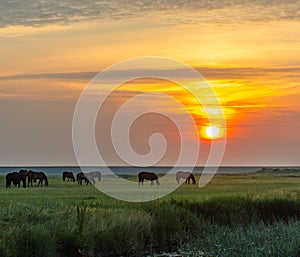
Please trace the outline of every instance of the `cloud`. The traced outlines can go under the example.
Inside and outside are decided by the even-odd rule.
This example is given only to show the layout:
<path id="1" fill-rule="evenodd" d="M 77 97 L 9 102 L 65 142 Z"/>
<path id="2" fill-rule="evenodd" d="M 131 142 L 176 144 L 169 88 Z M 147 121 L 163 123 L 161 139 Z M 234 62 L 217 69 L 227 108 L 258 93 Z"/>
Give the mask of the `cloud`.
<path id="1" fill-rule="evenodd" d="M 211 22 L 233 22 L 242 21 L 256 22 L 274 20 L 299 20 L 300 14 L 300 6 L 298 1 L 290 0 L 256 0 L 252 1 L 230 0 L 213 0 L 209 1 L 203 0 L 191 0 L 187 1 L 173 0 L 140 1 L 136 0 L 104 0 L 100 1 L 90 0 L 67 0 L 63 1 L 49 0 L 1 0 L 0 5 L 0 27 L 15 26 L 41 26 L 54 24 L 63 25 L 81 21 L 94 20 L 111 20 L 141 17 L 152 19 L 162 25 L 188 23 Z"/>
<path id="2" fill-rule="evenodd" d="M 295 78 L 299 75 L 300 71 L 300 67 L 290 68 L 249 68 L 245 67 L 237 68 L 225 68 L 203 67 L 195 67 L 195 69 L 199 71 L 199 73 L 203 75 L 205 79 L 240 79 L 260 77 L 273 76 L 272 75 L 283 78 Z M 95 71 L 89 71 L 87 72 L 77 72 L 55 73 L 48 73 L 26 74 L 17 74 L 5 76 L 0 76 L 0 81 L 7 80 L 51 79 L 63 80 L 84 81 L 88 81 L 95 77 L 99 72 Z M 134 74 L 138 76 L 144 74 L 151 73 L 155 72 L 156 74 L 167 75 L 174 75 L 174 77 L 185 78 L 185 69 L 168 69 L 146 70 L 140 69 L 142 70 L 114 70 L 107 73 L 106 78 L 110 80 L 117 79 L 122 79 Z M 155 82 L 156 79 L 152 78 L 151 81 Z"/>
<path id="3" fill-rule="evenodd" d="M 69 72 L 67 73 L 46 73 L 26 74 L 17 74 L 5 76 L 0 77 L 0 80 L 9 80 L 38 79 L 56 79 L 61 80 L 84 80 L 84 81 L 92 79 L 96 74 L 97 76 L 97 72 Z"/>

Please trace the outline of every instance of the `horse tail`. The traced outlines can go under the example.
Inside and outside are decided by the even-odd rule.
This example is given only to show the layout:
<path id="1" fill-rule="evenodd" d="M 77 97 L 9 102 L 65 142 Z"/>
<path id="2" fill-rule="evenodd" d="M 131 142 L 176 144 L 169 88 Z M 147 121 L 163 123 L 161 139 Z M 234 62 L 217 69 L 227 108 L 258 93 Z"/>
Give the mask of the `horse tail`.
<path id="1" fill-rule="evenodd" d="M 138 184 L 139 186 L 142 181 L 141 174 L 142 173 L 138 173 Z"/>
<path id="2" fill-rule="evenodd" d="M 142 175 L 143 174 L 139 173 L 138 176 L 139 181 L 141 181 Z"/>
<path id="3" fill-rule="evenodd" d="M 179 185 L 180 178 L 180 175 L 178 171 L 176 174 L 176 180 Z"/>
<path id="4" fill-rule="evenodd" d="M 23 188 L 26 188 L 26 175 L 24 174 L 20 174 L 20 178 L 21 178 L 23 184 Z"/>
<path id="5" fill-rule="evenodd" d="M 11 181 L 10 174 L 7 174 L 6 177 L 6 188 L 10 188 L 11 185 Z"/>
<path id="6" fill-rule="evenodd" d="M 196 182 L 195 178 L 193 174 L 191 174 L 190 176 L 191 180 L 192 178 L 193 184 L 196 184 Z"/>
<path id="7" fill-rule="evenodd" d="M 48 186 L 48 179 L 46 175 L 44 176 L 45 182 L 45 186 Z"/>

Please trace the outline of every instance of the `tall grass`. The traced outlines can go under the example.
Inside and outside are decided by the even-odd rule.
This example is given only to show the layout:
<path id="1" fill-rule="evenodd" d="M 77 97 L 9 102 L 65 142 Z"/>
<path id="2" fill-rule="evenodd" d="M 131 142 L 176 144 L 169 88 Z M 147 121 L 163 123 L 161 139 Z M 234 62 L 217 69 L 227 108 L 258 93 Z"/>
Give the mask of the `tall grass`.
<path id="1" fill-rule="evenodd" d="M 218 178 L 203 191 L 196 186 L 184 186 L 167 198 L 147 203 L 133 204 L 111 199 L 100 193 L 91 186 L 80 187 L 72 183 L 63 183 L 57 179 L 51 179 L 49 188 L 10 189 L 0 188 L 1 199 L 0 204 L 0 256 L 6 257 L 31 256 L 71 256 L 85 256 L 89 257 L 104 256 L 153 256 L 160 252 L 176 252 L 182 256 L 300 256 L 300 221 L 298 204 L 299 196 L 295 182 L 289 180 L 292 186 L 289 190 L 278 178 L 264 178 L 267 190 L 264 194 L 261 180 L 256 180 L 258 192 L 247 190 L 245 185 L 241 191 L 241 183 L 254 189 L 253 178 L 234 178 L 237 188 L 233 195 L 233 190 L 227 193 L 227 183 L 233 183 L 229 178 Z M 268 179 L 279 182 L 272 185 Z"/>
<path id="2" fill-rule="evenodd" d="M 267 224 L 270 224 L 277 221 L 288 221 L 292 219 L 298 219 L 300 214 L 299 209 L 299 203 L 293 199 L 285 198 L 272 198 L 256 199 L 250 196 L 237 196 L 231 197 L 219 197 L 210 199 L 202 202 L 192 201 L 178 201 L 175 199 L 171 199 L 171 202 L 176 205 L 188 210 L 200 217 L 201 217 L 210 222 L 222 225 L 234 225 L 238 224 L 243 225 L 248 225 L 254 223 L 263 222 Z"/>

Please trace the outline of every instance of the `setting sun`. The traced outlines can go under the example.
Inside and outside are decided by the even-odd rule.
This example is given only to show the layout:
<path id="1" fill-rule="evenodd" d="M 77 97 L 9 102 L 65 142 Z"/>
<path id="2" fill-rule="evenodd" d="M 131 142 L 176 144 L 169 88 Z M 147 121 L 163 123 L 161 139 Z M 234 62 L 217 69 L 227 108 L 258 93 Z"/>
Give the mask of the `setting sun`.
<path id="1" fill-rule="evenodd" d="M 218 127 L 214 126 L 208 126 L 207 128 L 206 126 L 205 132 L 206 136 L 211 139 L 217 138 L 220 134 L 220 129 Z"/>

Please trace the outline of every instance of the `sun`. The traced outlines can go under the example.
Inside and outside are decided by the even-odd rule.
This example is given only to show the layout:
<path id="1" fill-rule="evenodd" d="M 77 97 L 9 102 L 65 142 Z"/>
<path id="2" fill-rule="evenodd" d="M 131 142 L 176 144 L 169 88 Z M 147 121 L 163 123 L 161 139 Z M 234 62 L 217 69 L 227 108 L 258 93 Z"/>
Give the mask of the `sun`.
<path id="1" fill-rule="evenodd" d="M 217 138 L 218 137 L 220 133 L 220 129 L 218 127 L 214 126 L 207 126 L 205 130 L 206 136 L 211 139 Z"/>

